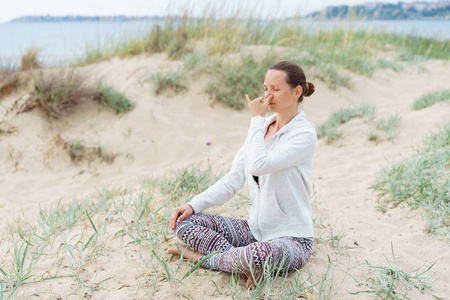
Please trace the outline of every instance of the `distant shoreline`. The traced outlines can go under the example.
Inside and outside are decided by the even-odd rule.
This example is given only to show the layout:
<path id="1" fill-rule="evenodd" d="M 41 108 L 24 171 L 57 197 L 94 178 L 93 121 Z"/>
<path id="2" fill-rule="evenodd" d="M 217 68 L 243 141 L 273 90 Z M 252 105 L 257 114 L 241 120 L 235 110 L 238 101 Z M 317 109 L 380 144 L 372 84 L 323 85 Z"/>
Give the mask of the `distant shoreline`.
<path id="1" fill-rule="evenodd" d="M 121 15 L 117 16 L 74 16 L 69 15 L 65 16 L 23 16 L 3 23 L 41 23 L 64 22 L 122 22 L 145 21 L 163 21 L 167 19 L 167 16 L 125 16 Z M 438 17 L 434 17 L 398 18 L 356 18 L 350 21 L 443 21 L 449 18 L 444 17 Z M 327 21 L 331 20 L 348 21 L 345 19 L 328 18 L 323 16 L 317 17 L 306 16 L 304 17 L 299 17 L 298 20 L 306 20 Z M 182 16 L 173 16 L 172 19 L 181 20 Z"/>
<path id="2" fill-rule="evenodd" d="M 154 16 L 126 16 L 122 15 L 116 16 L 75 16 L 71 15 L 61 16 L 25 16 L 14 19 L 4 23 L 18 23 L 41 22 L 94 22 L 117 21 L 121 22 L 138 21 L 151 21 L 164 20 L 168 17 Z M 175 17 L 176 19 L 180 17 Z"/>

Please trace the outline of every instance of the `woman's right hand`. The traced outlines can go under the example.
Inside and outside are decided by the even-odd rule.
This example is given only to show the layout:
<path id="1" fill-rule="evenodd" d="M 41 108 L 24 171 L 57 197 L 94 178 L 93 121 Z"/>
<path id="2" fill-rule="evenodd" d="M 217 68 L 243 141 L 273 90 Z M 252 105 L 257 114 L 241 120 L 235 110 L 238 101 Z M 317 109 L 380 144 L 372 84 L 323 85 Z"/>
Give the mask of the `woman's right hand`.
<path id="1" fill-rule="evenodd" d="M 173 230 L 175 228 L 175 224 L 176 222 L 178 223 L 185 219 L 187 217 L 193 214 L 193 209 L 189 204 L 185 204 L 184 206 L 174 208 L 173 212 L 169 220 L 169 228 Z M 177 216 L 181 213 L 181 216 Z"/>

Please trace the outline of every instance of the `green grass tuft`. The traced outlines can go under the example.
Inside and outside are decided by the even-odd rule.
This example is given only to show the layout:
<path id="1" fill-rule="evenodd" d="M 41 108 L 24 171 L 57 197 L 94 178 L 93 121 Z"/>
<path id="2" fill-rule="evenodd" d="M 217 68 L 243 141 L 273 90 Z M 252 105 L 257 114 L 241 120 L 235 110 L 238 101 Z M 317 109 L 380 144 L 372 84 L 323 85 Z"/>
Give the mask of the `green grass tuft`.
<path id="1" fill-rule="evenodd" d="M 430 291 L 432 287 L 431 279 L 431 275 L 426 275 L 434 265 L 435 263 L 431 264 L 428 268 L 425 268 L 425 264 L 416 269 L 409 272 L 400 267 L 399 262 L 394 253 L 393 245 L 391 241 L 392 262 L 383 254 L 388 264 L 388 265 L 379 266 L 373 265 L 366 260 L 364 265 L 370 270 L 376 272 L 376 280 L 370 277 L 364 282 L 358 282 L 357 285 L 368 289 L 349 293 L 356 295 L 362 293 L 375 295 L 375 299 L 410 299 L 405 292 L 410 289 L 417 289 L 422 295 L 426 291 Z"/>
<path id="2" fill-rule="evenodd" d="M 202 74 L 206 74 L 210 72 L 215 63 L 215 59 L 208 57 L 205 52 L 194 52 L 184 55 L 182 58 L 184 69 L 188 70 L 195 78 Z"/>
<path id="3" fill-rule="evenodd" d="M 56 138 L 56 144 L 68 152 L 69 155 L 72 162 L 76 164 L 85 160 L 89 162 L 89 163 L 99 158 L 109 164 L 113 163 L 117 155 L 106 151 L 100 146 L 87 146 L 83 144 L 80 140 L 76 139 L 72 139 L 67 141 L 58 135 Z"/>
<path id="4" fill-rule="evenodd" d="M 154 86 L 156 95 L 160 94 L 166 90 L 171 90 L 176 93 L 178 93 L 182 91 L 187 90 L 188 86 L 187 79 L 185 74 L 183 70 L 178 70 L 176 71 L 161 71 L 153 74 L 151 78 Z"/>
<path id="5" fill-rule="evenodd" d="M 450 180 L 448 175 L 450 168 L 450 124 L 446 124 L 442 130 L 425 138 L 423 142 L 424 146 L 422 149 L 418 149 L 410 156 L 389 166 L 384 167 L 376 174 L 376 182 L 370 187 L 377 193 L 379 209 L 386 210 L 389 203 L 393 203 L 394 206 L 404 203 L 413 208 L 421 208 L 425 210 L 426 214 L 427 226 L 426 230 L 430 233 L 435 233 L 444 232 L 450 240 L 449 226 L 450 224 Z"/>
<path id="6" fill-rule="evenodd" d="M 375 107 L 370 105 L 362 105 L 353 107 L 341 109 L 335 112 L 330 116 L 329 120 L 317 126 L 317 134 L 319 138 L 326 138 L 328 143 L 332 142 L 342 136 L 342 131 L 338 129 L 338 126 L 342 124 L 347 122 L 353 118 L 363 118 L 369 121 L 372 120 L 375 114 Z"/>
<path id="7" fill-rule="evenodd" d="M 387 118 L 373 121 L 371 125 L 375 128 L 370 129 L 367 134 L 369 140 L 377 142 L 382 141 L 380 140 L 385 139 L 389 141 L 393 141 L 398 132 L 397 131 L 401 121 L 400 113 L 397 112 L 387 116 Z"/>
<path id="8" fill-rule="evenodd" d="M 127 98 L 125 94 L 115 91 L 112 86 L 106 84 L 100 83 L 97 88 L 94 94 L 94 100 L 98 101 L 103 105 L 109 107 L 113 109 L 118 113 L 127 112 L 131 110 L 135 105 Z"/>
<path id="9" fill-rule="evenodd" d="M 262 81 L 268 69 L 273 62 L 269 55 L 264 58 L 262 62 L 257 62 L 252 54 L 247 56 L 243 56 L 235 61 L 225 61 L 218 63 L 212 71 L 213 77 L 208 84 L 206 91 L 215 101 L 218 101 L 232 108 L 238 109 L 242 109 L 246 106 L 245 94 L 248 94 L 251 99 L 260 96 L 263 90 L 262 87 Z"/>
<path id="10" fill-rule="evenodd" d="M 436 103 L 450 100 L 450 89 L 444 89 L 442 90 L 433 92 L 422 95 L 419 99 L 415 100 L 412 106 L 414 110 L 418 110 L 426 108 Z"/>
<path id="11" fill-rule="evenodd" d="M 394 61 L 392 61 L 384 59 L 378 59 L 377 62 L 377 68 L 384 69 L 391 69 L 395 71 L 401 71 L 404 69 L 402 65 Z"/>

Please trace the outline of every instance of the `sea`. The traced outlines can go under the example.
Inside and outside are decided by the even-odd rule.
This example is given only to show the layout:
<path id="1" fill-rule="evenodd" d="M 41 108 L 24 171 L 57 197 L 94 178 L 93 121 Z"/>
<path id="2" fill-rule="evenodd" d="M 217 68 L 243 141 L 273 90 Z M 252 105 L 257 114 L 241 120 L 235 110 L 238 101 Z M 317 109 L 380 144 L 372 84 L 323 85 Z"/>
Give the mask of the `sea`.
<path id="1" fill-rule="evenodd" d="M 20 23 L 12 22 L 0 23 L 0 65 L 20 65 L 20 59 L 30 48 L 35 47 L 39 54 L 38 59 L 47 66 L 53 66 L 69 64 L 82 58 L 87 49 L 98 48 L 103 49 L 114 43 L 124 40 L 144 35 L 149 32 L 155 26 L 157 21 L 128 21 L 124 22 L 104 21 L 96 22 L 26 22 Z M 298 25 L 306 27 L 311 34 L 320 29 L 324 30 L 332 28 L 382 30 L 398 34 L 433 38 L 443 41 L 450 41 L 450 20 L 413 20 L 381 21 L 375 20 L 369 21 L 301 20 Z"/>

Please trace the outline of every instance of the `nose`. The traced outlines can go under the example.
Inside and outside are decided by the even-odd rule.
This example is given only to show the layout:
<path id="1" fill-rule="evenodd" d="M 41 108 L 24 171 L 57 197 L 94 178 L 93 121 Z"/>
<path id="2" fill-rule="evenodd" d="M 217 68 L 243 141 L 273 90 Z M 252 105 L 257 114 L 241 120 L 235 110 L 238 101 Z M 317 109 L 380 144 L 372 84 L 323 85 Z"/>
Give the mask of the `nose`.
<path id="1" fill-rule="evenodd" d="M 272 93 L 268 91 L 265 91 L 265 98 L 268 99 L 271 95 L 273 97 Z"/>

